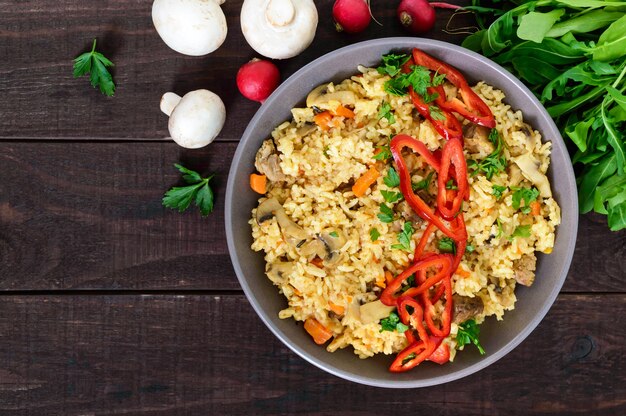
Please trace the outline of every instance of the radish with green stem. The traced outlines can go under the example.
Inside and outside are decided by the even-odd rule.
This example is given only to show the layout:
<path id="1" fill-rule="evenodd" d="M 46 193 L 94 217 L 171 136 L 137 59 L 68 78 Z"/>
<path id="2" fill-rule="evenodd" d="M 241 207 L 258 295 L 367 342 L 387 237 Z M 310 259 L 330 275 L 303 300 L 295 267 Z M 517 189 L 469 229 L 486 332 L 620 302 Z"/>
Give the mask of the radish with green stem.
<path id="1" fill-rule="evenodd" d="M 422 34 L 427 32 L 433 28 L 436 19 L 435 14 L 435 8 L 459 9 L 461 6 L 451 4 L 442 2 L 429 2 L 426 0 L 402 0 L 399 5 L 397 11 L 397 15 L 402 25 L 409 31 L 414 34 Z"/>

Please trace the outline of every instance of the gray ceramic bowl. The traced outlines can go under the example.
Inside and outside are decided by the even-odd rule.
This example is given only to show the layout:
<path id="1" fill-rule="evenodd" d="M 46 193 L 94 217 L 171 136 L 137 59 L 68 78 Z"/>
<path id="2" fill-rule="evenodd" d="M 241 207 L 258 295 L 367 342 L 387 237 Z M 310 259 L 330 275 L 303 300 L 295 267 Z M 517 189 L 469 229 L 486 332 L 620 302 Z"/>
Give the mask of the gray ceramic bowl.
<path id="1" fill-rule="evenodd" d="M 474 373 L 500 359 L 524 340 L 548 312 L 565 280 L 574 251 L 578 221 L 576 188 L 571 162 L 559 131 L 541 104 L 521 82 L 503 68 L 488 59 L 458 46 L 437 41 L 417 38 L 386 38 L 359 43 L 337 50 L 311 62 L 284 82 L 261 107 L 249 124 L 242 137 L 232 162 L 227 186 L 225 206 L 225 223 L 229 250 L 238 279 L 248 299 L 259 316 L 272 332 L 293 351 L 309 362 L 328 372 L 351 381 L 375 386 L 401 388 L 429 386 L 451 381 Z M 381 355 L 365 360 L 359 359 L 350 348 L 331 353 L 314 343 L 301 325 L 296 325 L 293 320 L 280 320 L 277 313 L 286 306 L 286 300 L 264 275 L 265 264 L 262 255 L 251 250 L 251 228 L 247 222 L 259 196 L 249 189 L 249 174 L 253 171 L 255 153 L 274 127 L 291 117 L 290 109 L 302 104 L 310 90 L 325 82 L 342 80 L 355 73 L 357 65 L 375 66 L 379 63 L 381 55 L 393 50 L 409 50 L 415 46 L 461 70 L 469 81 L 482 80 L 505 91 L 507 103 L 514 109 L 522 109 L 526 120 L 542 133 L 544 140 L 552 140 L 553 148 L 549 176 L 554 194 L 562 209 L 562 223 L 557 230 L 555 246 L 552 254 L 539 256 L 536 281 L 531 288 L 519 287 L 516 291 L 518 299 L 515 310 L 506 313 L 504 321 L 498 322 L 491 317 L 481 326 L 481 341 L 488 354 L 480 356 L 474 347 L 459 353 L 453 363 L 441 366 L 427 362 L 409 372 L 398 374 L 389 373 L 388 368 L 394 357 Z"/>

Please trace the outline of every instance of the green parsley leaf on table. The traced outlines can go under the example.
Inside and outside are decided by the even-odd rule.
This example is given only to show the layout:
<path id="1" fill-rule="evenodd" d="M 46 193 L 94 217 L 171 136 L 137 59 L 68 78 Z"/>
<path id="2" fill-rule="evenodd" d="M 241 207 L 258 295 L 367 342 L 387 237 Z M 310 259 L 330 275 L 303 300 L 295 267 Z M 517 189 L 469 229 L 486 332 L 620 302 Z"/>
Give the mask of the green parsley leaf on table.
<path id="1" fill-rule="evenodd" d="M 390 247 L 393 249 L 399 249 L 403 250 L 410 251 L 410 244 L 412 235 L 414 231 L 410 222 L 406 222 L 403 227 L 402 232 L 398 233 L 397 237 L 399 244 L 395 244 Z"/>
<path id="2" fill-rule="evenodd" d="M 530 225 L 521 225 L 517 227 L 516 228 L 512 234 L 508 237 L 508 240 L 511 241 L 515 238 L 517 237 L 526 238 L 530 237 Z"/>
<path id="3" fill-rule="evenodd" d="M 410 328 L 401 322 L 399 317 L 397 313 L 391 311 L 389 317 L 381 319 L 380 322 L 381 328 L 379 332 L 388 331 L 395 331 L 403 333 Z"/>
<path id="4" fill-rule="evenodd" d="M 371 240 L 372 241 L 377 241 L 380 236 L 380 232 L 376 229 L 378 228 L 371 228 L 369 232 Z"/>
<path id="5" fill-rule="evenodd" d="M 536 200 L 539 195 L 539 191 L 535 188 L 527 188 L 513 187 L 512 204 L 513 209 L 520 209 L 524 214 L 528 214 L 531 210 L 530 203 Z M 521 205 L 521 201 L 524 201 L 524 206 L 520 207 Z"/>
<path id="6" fill-rule="evenodd" d="M 162 202 L 165 207 L 176 209 L 180 212 L 184 211 L 194 202 L 200 209 L 202 216 L 206 216 L 213 211 L 214 203 L 214 195 L 209 183 L 214 175 L 204 178 L 196 172 L 186 168 L 178 164 L 173 165 L 183 174 L 183 180 L 189 185 L 181 187 L 174 187 L 167 191 L 164 196 Z"/>
<path id="7" fill-rule="evenodd" d="M 398 187 L 400 184 L 400 179 L 398 174 L 396 170 L 392 167 L 390 167 L 385 178 L 384 177 L 384 182 L 389 188 Z"/>
<path id="8" fill-rule="evenodd" d="M 505 191 L 507 190 L 507 187 L 506 186 L 494 185 L 492 187 L 492 195 L 493 195 L 497 198 L 495 199 L 500 199 Z"/>
<path id="9" fill-rule="evenodd" d="M 384 118 L 387 120 L 389 124 L 394 124 L 396 120 L 393 114 L 391 106 L 388 102 L 383 101 L 380 108 L 378 115 L 378 119 Z"/>
<path id="10" fill-rule="evenodd" d="M 107 68 L 115 65 L 103 55 L 95 50 L 97 41 L 95 38 L 93 42 L 92 50 L 81 55 L 74 59 L 73 74 L 75 78 L 80 77 L 89 73 L 91 85 L 95 88 L 98 87 L 102 93 L 108 96 L 113 96 L 116 88 L 111 75 Z"/>
<path id="11" fill-rule="evenodd" d="M 459 325 L 459 326 L 456 338 L 457 344 L 460 348 L 461 347 L 470 343 L 475 345 L 479 351 L 481 355 L 485 355 L 485 351 L 479 341 L 480 329 L 473 318 L 467 321 Z"/>

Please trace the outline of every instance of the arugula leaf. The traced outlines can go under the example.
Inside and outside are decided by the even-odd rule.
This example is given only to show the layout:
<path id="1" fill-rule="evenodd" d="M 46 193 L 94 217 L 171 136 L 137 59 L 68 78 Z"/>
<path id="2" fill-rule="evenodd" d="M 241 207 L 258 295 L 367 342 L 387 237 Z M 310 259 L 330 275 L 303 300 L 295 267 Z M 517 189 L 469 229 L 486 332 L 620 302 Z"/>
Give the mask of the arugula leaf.
<path id="1" fill-rule="evenodd" d="M 379 332 L 388 331 L 392 332 L 395 331 L 402 333 L 409 329 L 408 326 L 404 325 L 400 320 L 399 315 L 395 312 L 391 312 L 389 316 L 380 320 L 379 324 L 380 324 L 381 328 Z"/>
<path id="2" fill-rule="evenodd" d="M 565 12 L 565 9 L 556 9 L 545 13 L 531 11 L 520 18 L 519 26 L 517 29 L 517 36 L 521 39 L 533 41 L 537 43 L 541 43 L 545 36 L 559 19 Z"/>
<path id="3" fill-rule="evenodd" d="M 180 212 L 184 211 L 194 202 L 199 207 L 202 216 L 206 216 L 213 211 L 214 203 L 214 195 L 212 190 L 209 185 L 209 181 L 215 176 L 213 174 L 206 178 L 202 178 L 198 173 L 192 170 L 188 169 L 181 165 L 176 164 L 174 165 L 183 175 L 183 179 L 189 185 L 182 187 L 174 187 L 167 191 L 164 196 L 162 202 L 165 207 L 176 209 Z"/>
<path id="4" fill-rule="evenodd" d="M 474 319 L 471 319 L 459 325 L 456 340 L 458 346 L 462 347 L 469 344 L 474 344 L 479 351 L 481 355 L 485 355 L 485 351 L 481 345 L 479 340 L 480 330 Z"/>
<path id="5" fill-rule="evenodd" d="M 391 152 L 390 147 L 389 145 L 385 145 L 383 146 L 379 146 L 376 148 L 381 150 L 376 154 L 372 157 L 376 160 L 386 161 L 388 159 L 392 156 Z"/>
<path id="6" fill-rule="evenodd" d="M 626 50 L 626 14 L 620 18 L 613 22 L 601 35 L 598 40 L 597 44 L 593 50 L 593 60 L 608 62 L 623 56 Z"/>
<path id="7" fill-rule="evenodd" d="M 456 245 L 453 239 L 449 237 L 444 237 L 438 241 L 438 247 L 441 252 L 448 253 L 456 254 Z"/>
<path id="8" fill-rule="evenodd" d="M 507 187 L 506 186 L 494 185 L 492 187 L 492 195 L 493 195 L 497 198 L 495 199 L 500 199 L 505 191 L 507 190 Z"/>
<path id="9" fill-rule="evenodd" d="M 369 232 L 370 237 L 373 242 L 378 240 L 380 236 L 380 232 L 376 229 L 378 228 L 371 228 Z"/>
<path id="10" fill-rule="evenodd" d="M 385 178 L 383 180 L 386 185 L 390 188 L 398 187 L 400 184 L 400 179 L 396 170 L 392 167 L 390 167 Z"/>
<path id="11" fill-rule="evenodd" d="M 97 39 L 94 39 L 93 43 L 92 50 L 83 54 L 74 59 L 73 74 L 75 78 L 88 74 L 90 75 L 90 81 L 93 88 L 98 87 L 101 93 L 108 96 L 113 96 L 116 88 L 111 75 L 107 68 L 115 65 L 103 55 L 95 50 Z"/>
<path id="12" fill-rule="evenodd" d="M 520 209 L 523 214 L 529 214 L 531 210 L 530 203 L 536 200 L 539 196 L 539 192 L 536 188 L 532 187 L 533 188 L 512 187 L 513 192 L 512 199 L 512 206 L 515 210 Z M 522 200 L 525 205 L 520 208 Z"/>
<path id="13" fill-rule="evenodd" d="M 491 142 L 494 146 L 494 151 L 481 161 L 469 160 L 467 162 L 468 167 L 473 169 L 471 175 L 474 176 L 477 174 L 482 173 L 489 180 L 496 174 L 505 170 L 506 168 L 506 158 L 503 153 L 504 146 L 504 142 L 503 140 L 495 128 L 492 128 L 488 137 Z"/>
<path id="14" fill-rule="evenodd" d="M 383 202 L 380 206 L 380 212 L 377 216 L 381 222 L 386 223 L 390 223 L 394 221 L 394 213 L 392 209 L 384 203 Z"/>
<path id="15" fill-rule="evenodd" d="M 387 54 L 382 56 L 382 65 L 377 68 L 378 72 L 383 75 L 388 75 L 392 77 L 396 76 L 401 71 L 402 67 L 410 58 L 410 56 L 406 54 Z"/>
<path id="16" fill-rule="evenodd" d="M 393 203 L 399 201 L 403 199 L 403 194 L 399 192 L 395 192 L 391 191 L 381 190 L 381 193 L 386 202 L 391 203 Z"/>
<path id="17" fill-rule="evenodd" d="M 379 110 L 378 117 L 378 119 L 385 118 L 388 122 L 390 124 L 394 124 L 396 120 L 391 110 L 392 110 L 391 105 L 387 102 L 383 101 Z"/>
<path id="18" fill-rule="evenodd" d="M 517 227 L 516 228 L 512 234 L 508 237 L 508 240 L 511 241 L 516 237 L 527 238 L 531 236 L 530 230 L 531 226 L 529 225 L 521 225 Z"/>
<path id="19" fill-rule="evenodd" d="M 434 173 L 432 170 L 425 178 L 416 183 L 412 183 L 412 187 L 413 191 L 415 191 L 423 189 L 428 189 L 431 183 Z"/>
<path id="20" fill-rule="evenodd" d="M 410 246 L 411 238 L 414 231 L 410 222 L 406 222 L 403 227 L 402 232 L 398 233 L 397 237 L 399 244 L 395 244 L 390 247 L 393 249 L 399 249 L 403 250 L 410 251 L 411 247 Z"/>

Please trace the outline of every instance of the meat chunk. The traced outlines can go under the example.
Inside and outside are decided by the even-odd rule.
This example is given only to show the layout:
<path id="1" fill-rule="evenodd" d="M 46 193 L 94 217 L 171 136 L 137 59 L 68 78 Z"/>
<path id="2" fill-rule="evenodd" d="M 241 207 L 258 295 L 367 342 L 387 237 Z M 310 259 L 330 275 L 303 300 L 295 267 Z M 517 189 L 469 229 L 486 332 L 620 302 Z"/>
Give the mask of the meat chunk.
<path id="1" fill-rule="evenodd" d="M 453 295 L 454 311 L 453 318 L 453 322 L 458 324 L 466 321 L 470 319 L 483 312 L 484 306 L 483 302 L 481 298 L 477 296 L 472 298 L 458 295 Z"/>
<path id="2" fill-rule="evenodd" d="M 525 254 L 518 260 L 514 261 L 513 265 L 515 273 L 514 275 L 516 282 L 522 285 L 527 286 L 531 286 L 534 281 L 535 277 L 536 263 L 536 257 L 533 252 L 530 254 Z"/>
<path id="3" fill-rule="evenodd" d="M 266 175 L 269 180 L 273 182 L 278 182 L 286 180 L 286 178 L 280 166 L 280 157 L 272 139 L 269 139 L 264 141 L 255 158 L 255 167 L 260 173 Z"/>
<path id="4" fill-rule="evenodd" d="M 465 142 L 465 146 L 471 154 L 477 154 L 481 157 L 485 157 L 495 150 L 494 146 L 489 139 L 490 129 L 470 123 L 464 131 Z"/>

